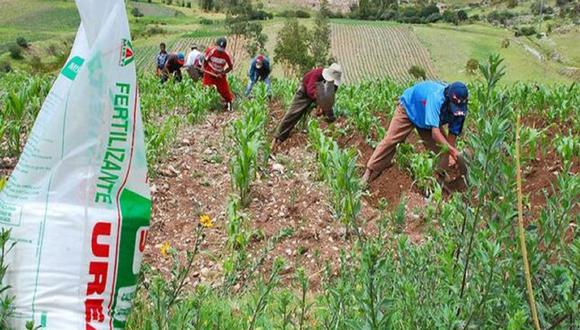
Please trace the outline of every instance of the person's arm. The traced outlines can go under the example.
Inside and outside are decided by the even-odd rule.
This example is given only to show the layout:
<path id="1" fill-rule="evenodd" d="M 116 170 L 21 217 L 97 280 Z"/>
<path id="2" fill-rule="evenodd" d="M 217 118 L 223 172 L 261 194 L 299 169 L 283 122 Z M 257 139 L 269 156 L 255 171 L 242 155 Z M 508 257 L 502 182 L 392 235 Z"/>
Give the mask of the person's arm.
<path id="1" fill-rule="evenodd" d="M 232 71 L 233 69 L 233 62 L 230 56 L 226 51 L 225 53 L 225 58 L 227 66 L 223 73 L 225 75 Z"/>
<path id="2" fill-rule="evenodd" d="M 306 92 L 308 97 L 313 100 L 316 100 L 317 96 L 317 79 L 316 74 L 309 74 L 308 78 L 305 85 L 306 85 Z"/>
<path id="3" fill-rule="evenodd" d="M 256 79 L 255 80 L 256 71 L 255 60 L 253 60 L 250 65 L 249 75 L 250 81 L 255 81 Z"/>
<path id="4" fill-rule="evenodd" d="M 435 127 L 431 129 L 432 134 L 432 138 L 434 139 L 436 143 L 442 146 L 447 146 L 449 149 L 450 156 L 456 161 L 459 154 L 459 153 L 455 146 L 456 139 L 454 135 L 451 134 L 448 139 L 445 135 L 444 135 L 440 128 L 435 128 Z M 449 139 L 450 141 L 447 140 Z"/>

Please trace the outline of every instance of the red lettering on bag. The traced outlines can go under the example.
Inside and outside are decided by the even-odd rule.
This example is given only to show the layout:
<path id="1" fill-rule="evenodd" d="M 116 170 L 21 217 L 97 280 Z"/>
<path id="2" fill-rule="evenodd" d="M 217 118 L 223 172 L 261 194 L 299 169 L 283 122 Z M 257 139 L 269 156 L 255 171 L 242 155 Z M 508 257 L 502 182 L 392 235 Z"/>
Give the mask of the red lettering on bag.
<path id="1" fill-rule="evenodd" d="M 88 324 L 92 321 L 104 322 L 103 305 L 103 299 L 87 299 L 85 302 L 85 317 Z"/>
<path id="2" fill-rule="evenodd" d="M 139 250 L 141 253 L 144 252 L 146 241 L 146 239 L 148 234 L 148 230 L 144 230 L 140 233 Z"/>
<path id="3" fill-rule="evenodd" d="M 87 289 L 87 296 L 94 294 L 101 294 L 105 291 L 106 287 L 107 274 L 108 270 L 108 262 L 91 262 L 89 266 L 89 274 L 93 276 L 94 280 L 88 284 Z"/>
<path id="4" fill-rule="evenodd" d="M 85 308 L 86 330 L 91 330 L 95 329 L 90 323 L 97 322 L 101 323 L 105 321 L 105 316 L 103 310 L 104 299 L 100 297 L 106 290 L 109 260 L 94 260 L 98 258 L 108 258 L 110 250 L 109 237 L 111 234 L 111 224 L 107 222 L 98 222 L 93 226 L 91 237 L 91 260 L 89 264 L 88 275 L 92 280 L 87 284 L 85 304 Z"/>
<path id="5" fill-rule="evenodd" d="M 105 235 L 110 237 L 111 231 L 111 224 L 104 222 L 98 222 L 93 229 L 92 238 L 92 251 L 94 256 L 99 257 L 109 257 L 109 244 L 99 244 L 98 241 L 99 237 Z"/>

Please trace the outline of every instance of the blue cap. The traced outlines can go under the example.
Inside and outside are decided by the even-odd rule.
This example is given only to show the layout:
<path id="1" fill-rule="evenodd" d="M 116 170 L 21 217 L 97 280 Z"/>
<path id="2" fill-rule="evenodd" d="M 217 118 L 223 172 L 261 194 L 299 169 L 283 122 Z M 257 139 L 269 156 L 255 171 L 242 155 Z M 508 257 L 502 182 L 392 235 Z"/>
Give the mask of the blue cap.
<path id="1" fill-rule="evenodd" d="M 178 59 L 180 60 L 184 60 L 185 58 L 184 54 L 181 52 L 180 51 L 177 55 Z"/>
<path id="2" fill-rule="evenodd" d="M 460 82 L 454 82 L 447 86 L 446 93 L 446 97 L 450 102 L 450 108 L 453 114 L 457 116 L 464 116 L 467 112 L 468 97 L 469 95 L 467 87 L 464 83 Z"/>

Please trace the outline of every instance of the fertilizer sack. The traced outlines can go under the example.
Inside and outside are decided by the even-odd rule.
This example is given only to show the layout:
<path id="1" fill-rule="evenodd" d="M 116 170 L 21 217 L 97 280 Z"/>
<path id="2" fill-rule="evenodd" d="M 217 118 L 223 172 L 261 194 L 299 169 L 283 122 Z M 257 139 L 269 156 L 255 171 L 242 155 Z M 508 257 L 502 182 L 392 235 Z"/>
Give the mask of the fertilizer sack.
<path id="1" fill-rule="evenodd" d="M 11 239 L 17 244 L 7 256 L 8 270 L 4 284 L 12 286 L 7 294 L 15 297 L 15 311 L 8 324 L 15 329 L 24 329 L 27 320 L 44 329 L 124 329 L 134 296 L 149 224 L 151 205 L 148 185 L 144 140 L 137 86 L 134 58 L 124 0 L 76 0 L 81 22 L 70 56 L 57 78 L 41 109 L 19 161 L 6 186 L 0 193 L 0 226 L 11 230 Z"/>

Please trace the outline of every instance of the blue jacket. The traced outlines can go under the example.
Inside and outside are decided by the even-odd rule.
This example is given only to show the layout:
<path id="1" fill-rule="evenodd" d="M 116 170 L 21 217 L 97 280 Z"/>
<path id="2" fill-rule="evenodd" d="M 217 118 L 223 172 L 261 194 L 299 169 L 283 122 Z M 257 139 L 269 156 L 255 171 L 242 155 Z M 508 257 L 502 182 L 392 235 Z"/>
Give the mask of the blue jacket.
<path id="1" fill-rule="evenodd" d="M 251 81 L 255 82 L 259 80 L 264 80 L 270 75 L 271 71 L 270 63 L 268 58 L 264 56 L 263 66 L 259 70 L 256 66 L 256 61 L 257 57 L 252 60 L 252 61 L 250 65 L 249 76 Z"/>
<path id="2" fill-rule="evenodd" d="M 457 136 L 461 134 L 463 127 L 465 116 L 455 116 L 452 114 L 445 97 L 445 89 L 447 85 L 441 82 L 431 81 L 425 81 L 414 85 L 406 90 L 400 98 L 401 103 L 405 109 L 409 119 L 417 128 L 425 129 L 438 128 L 448 124 L 450 133 Z"/>

